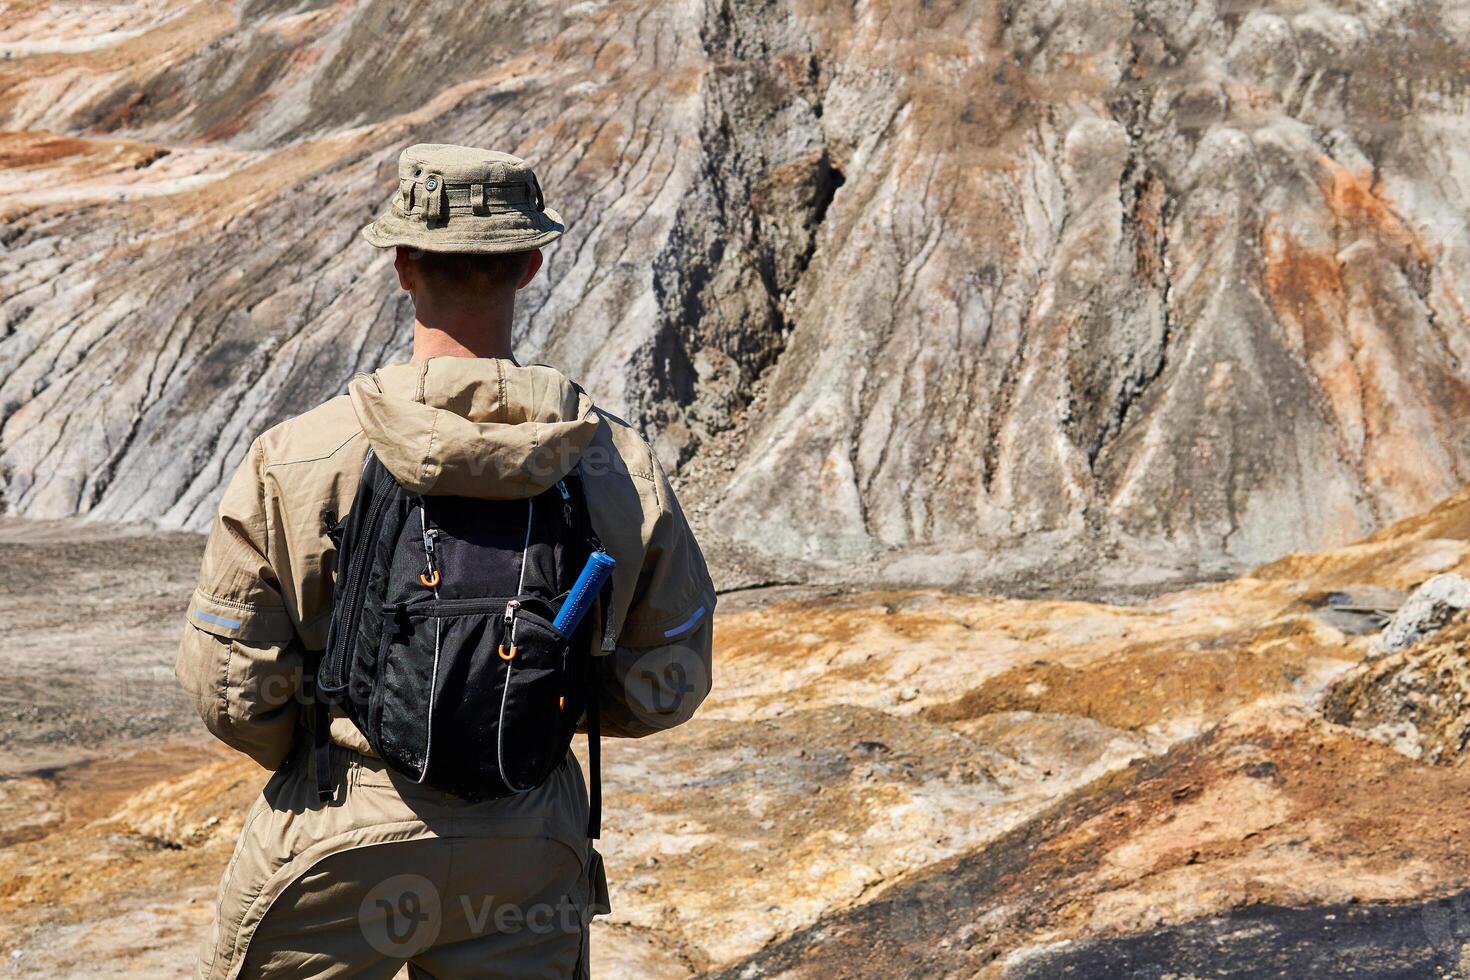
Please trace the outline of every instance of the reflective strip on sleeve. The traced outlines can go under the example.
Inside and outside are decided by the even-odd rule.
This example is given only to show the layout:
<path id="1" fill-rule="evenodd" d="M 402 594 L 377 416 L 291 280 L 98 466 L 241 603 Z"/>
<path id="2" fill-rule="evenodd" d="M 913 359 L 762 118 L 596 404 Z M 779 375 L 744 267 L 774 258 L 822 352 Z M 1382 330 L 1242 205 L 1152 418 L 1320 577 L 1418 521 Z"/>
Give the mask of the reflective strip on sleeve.
<path id="1" fill-rule="evenodd" d="M 285 643 L 295 638 L 297 633 L 286 609 L 280 606 L 261 605 L 227 599 L 196 589 L 187 616 L 193 628 L 231 639 L 262 643 Z"/>
<path id="2" fill-rule="evenodd" d="M 194 613 L 195 617 L 201 621 L 232 630 L 238 630 L 242 624 L 240 620 L 236 619 L 232 619 L 197 610 Z"/>
<path id="3" fill-rule="evenodd" d="M 688 619 L 679 625 L 663 633 L 665 638 L 671 638 L 683 633 L 692 628 L 702 619 L 706 611 L 706 607 L 702 604 Z"/>

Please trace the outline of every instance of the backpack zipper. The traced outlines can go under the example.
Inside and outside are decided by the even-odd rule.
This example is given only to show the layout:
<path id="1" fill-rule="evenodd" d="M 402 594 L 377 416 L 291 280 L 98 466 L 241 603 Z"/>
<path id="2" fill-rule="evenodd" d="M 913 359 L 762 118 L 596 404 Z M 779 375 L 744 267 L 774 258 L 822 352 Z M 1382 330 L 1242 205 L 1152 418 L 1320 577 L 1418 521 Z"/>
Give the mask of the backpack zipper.
<path id="1" fill-rule="evenodd" d="M 421 495 L 418 502 L 421 520 L 421 538 L 428 570 L 426 575 L 420 575 L 420 582 L 432 591 L 436 600 L 439 596 L 439 586 L 441 579 L 435 556 L 436 547 L 435 542 L 439 529 L 427 524 L 427 502 Z"/>
<path id="2" fill-rule="evenodd" d="M 435 705 L 435 695 L 442 643 L 442 618 L 436 617 L 434 623 L 434 655 L 429 684 L 429 701 L 425 725 L 425 749 L 423 763 L 416 783 L 423 784 L 428 776 L 432 752 L 432 723 Z M 432 589 L 435 600 L 439 598 L 439 573 L 435 563 L 435 539 L 438 529 L 429 525 L 427 521 L 427 501 L 420 495 L 419 502 L 422 540 L 425 551 L 426 560 L 433 583 Z"/>
<path id="3" fill-rule="evenodd" d="M 507 601 L 505 611 L 503 615 L 503 638 L 509 638 L 510 646 L 507 653 L 506 642 L 501 642 L 498 647 L 498 657 L 508 662 L 514 659 L 517 653 L 514 637 L 515 614 L 520 605 L 520 600 L 514 598 Z"/>
<path id="4" fill-rule="evenodd" d="M 514 666 L 513 662 L 517 652 L 515 644 L 515 613 L 521 601 L 517 598 L 508 601 L 504 618 L 504 629 L 511 644 L 508 658 L 502 648 L 500 655 L 506 662 L 501 704 L 496 736 L 496 760 L 502 781 L 514 793 L 526 792 L 534 786 L 518 786 L 511 781 L 504 759 L 503 745 L 506 705 Z M 517 591 L 518 596 L 524 594 L 526 570 L 534 517 L 535 496 L 527 498 L 527 522 L 522 551 L 520 576 Z"/>
<path id="5" fill-rule="evenodd" d="M 569 530 L 572 526 L 573 513 L 571 503 L 571 497 L 564 480 L 558 480 L 556 486 L 560 493 L 563 503 L 563 514 L 564 522 Z"/>

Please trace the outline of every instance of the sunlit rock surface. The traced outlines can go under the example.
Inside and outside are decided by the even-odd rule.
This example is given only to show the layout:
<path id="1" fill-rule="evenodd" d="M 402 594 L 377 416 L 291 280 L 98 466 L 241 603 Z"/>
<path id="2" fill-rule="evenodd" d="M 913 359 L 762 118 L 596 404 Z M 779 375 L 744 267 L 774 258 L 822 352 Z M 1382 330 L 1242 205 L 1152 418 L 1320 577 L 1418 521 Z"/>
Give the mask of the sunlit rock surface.
<path id="1" fill-rule="evenodd" d="M 1265 963 L 1282 976 L 1450 976 L 1470 939 L 1470 826 L 1464 619 L 1401 651 L 1368 661 L 1373 635 L 1344 628 L 1338 594 L 1406 592 L 1436 574 L 1470 572 L 1470 491 L 1351 547 L 1290 556 L 1238 579 L 1129 605 L 916 591 L 728 596 L 718 617 L 714 694 L 688 726 L 640 741 L 606 741 L 604 839 L 614 912 L 594 927 L 595 975 L 626 978 L 899 976 L 1087 977 L 1212 975 L 1229 964 Z M 182 975 L 210 910 L 213 888 L 265 773 L 210 745 L 182 703 L 161 696 L 166 681 L 119 687 L 113 677 L 166 673 L 182 612 L 152 594 L 179 540 L 95 537 L 89 567 L 75 568 L 74 547 L 23 526 L 0 538 L 4 624 L 37 595 L 70 595 L 80 625 L 50 641 L 18 643 L 24 623 L 0 638 L 0 672 L 43 717 L 1 710 L 0 950 L 18 976 Z M 117 671 L 53 670 L 51 686 L 25 680 L 92 643 L 122 635 Z M 98 724 L 134 714 L 140 727 Z"/>
<path id="2" fill-rule="evenodd" d="M 507 148 L 533 160 L 570 229 L 526 298 L 518 330 L 524 356 L 557 364 L 649 432 L 680 479 L 725 582 L 1128 583 L 1199 580 L 1299 549 L 1335 545 L 1426 507 L 1470 476 L 1467 192 L 1470 176 L 1465 74 L 1470 7 L 1460 4 L 1029 3 L 625 2 L 558 4 L 143 2 L 79 5 L 22 0 L 0 18 L 0 475 L 7 512 L 204 527 L 220 484 L 258 431 L 342 389 L 352 372 L 406 356 L 408 310 L 382 257 L 355 236 L 386 200 L 397 150 L 419 139 Z"/>

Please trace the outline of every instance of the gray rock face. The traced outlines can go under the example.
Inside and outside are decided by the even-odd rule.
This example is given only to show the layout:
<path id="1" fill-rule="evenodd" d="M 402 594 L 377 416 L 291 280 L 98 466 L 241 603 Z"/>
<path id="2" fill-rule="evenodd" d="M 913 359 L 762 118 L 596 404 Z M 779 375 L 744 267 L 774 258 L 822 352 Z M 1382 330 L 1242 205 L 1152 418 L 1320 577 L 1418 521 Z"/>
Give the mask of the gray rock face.
<path id="1" fill-rule="evenodd" d="M 1213 575 L 1286 552 L 1344 541 L 1447 495 L 1470 471 L 1470 265 L 1467 5 L 1159 3 L 653 2 L 489 5 L 251 1 L 227 10 L 216 4 L 118 5 L 81 22 L 26 5 L 0 14 L 1 143 L 0 472 L 7 513 L 205 526 L 220 486 L 256 432 L 341 390 L 352 373 L 406 355 L 408 310 L 382 257 L 354 237 L 386 199 L 397 149 L 424 139 L 496 146 L 531 158 L 571 227 L 526 298 L 517 330 L 526 358 L 557 364 L 653 437 L 719 560 L 725 582 L 851 577 L 934 581 L 1157 581 Z"/>
<path id="2" fill-rule="evenodd" d="M 1412 593 L 1376 638 L 1372 647 L 1372 656 L 1378 656 L 1404 649 L 1444 627 L 1456 613 L 1470 606 L 1470 579 L 1450 572 L 1432 577 Z"/>

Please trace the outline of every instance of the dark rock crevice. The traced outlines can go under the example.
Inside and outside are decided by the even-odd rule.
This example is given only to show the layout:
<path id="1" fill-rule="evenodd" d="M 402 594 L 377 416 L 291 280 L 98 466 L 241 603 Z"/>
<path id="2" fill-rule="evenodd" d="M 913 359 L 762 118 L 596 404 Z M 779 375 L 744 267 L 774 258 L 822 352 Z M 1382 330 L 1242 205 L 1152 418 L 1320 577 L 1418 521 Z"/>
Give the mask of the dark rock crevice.
<path id="1" fill-rule="evenodd" d="M 685 461 L 703 444 L 726 429 L 749 404 L 758 381 L 779 360 L 792 327 L 786 303 L 813 260 L 820 229 L 845 178 L 825 144 L 820 123 L 819 71 L 809 39 L 779 3 L 741 4 L 708 4 L 701 40 L 711 65 L 705 82 L 706 121 L 701 134 L 702 160 L 698 184 L 679 210 L 672 233 L 654 263 L 654 292 L 661 312 L 658 331 L 645 347 L 647 367 L 636 388 L 640 423 L 663 433 L 671 464 Z"/>
<path id="2" fill-rule="evenodd" d="M 1172 263 L 1170 255 L 1170 228 L 1177 200 L 1164 175 L 1152 163 L 1143 136 L 1149 110 L 1155 99 L 1154 86 L 1135 81 L 1136 76 L 1147 77 L 1160 66 L 1148 63 L 1137 37 L 1128 44 L 1129 60 L 1121 72 L 1124 80 L 1110 107 L 1113 117 L 1128 135 L 1128 155 L 1118 183 L 1122 245 L 1132 256 L 1123 256 L 1124 270 L 1139 296 L 1121 298 L 1127 304 L 1123 310 L 1097 310 L 1097 316 L 1122 319 L 1109 330 L 1123 332 L 1120 362 L 1112 366 L 1092 352 L 1072 359 L 1071 394 L 1080 409 L 1071 415 L 1072 435 L 1083 451 L 1095 479 L 1105 465 L 1104 454 L 1131 421 L 1138 416 L 1154 383 L 1163 375 L 1177 327 L 1171 316 Z M 1142 336 L 1128 337 L 1130 320 L 1158 321 L 1157 334 L 1147 329 Z M 1162 40 L 1165 64 L 1177 58 Z M 1145 24 L 1136 24 L 1135 31 L 1158 38 Z"/>

